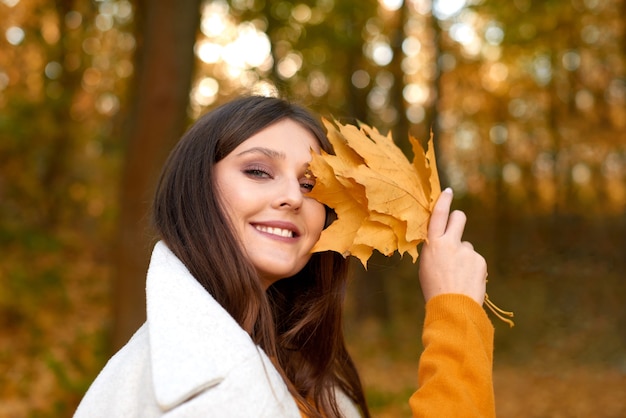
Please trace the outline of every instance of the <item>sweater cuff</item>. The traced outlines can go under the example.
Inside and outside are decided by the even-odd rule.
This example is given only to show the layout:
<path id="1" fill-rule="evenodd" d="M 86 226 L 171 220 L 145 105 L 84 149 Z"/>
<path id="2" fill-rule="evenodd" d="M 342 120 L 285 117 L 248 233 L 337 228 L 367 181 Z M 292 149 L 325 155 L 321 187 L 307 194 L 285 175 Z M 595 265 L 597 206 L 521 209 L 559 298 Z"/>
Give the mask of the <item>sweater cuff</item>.
<path id="1" fill-rule="evenodd" d="M 488 339 L 493 338 L 494 330 L 493 326 L 482 306 L 467 295 L 459 294 L 441 294 L 430 299 L 425 306 L 426 311 L 425 326 L 433 322 L 442 320 L 455 321 L 460 317 L 466 318 L 475 324 L 483 333 L 483 337 Z"/>

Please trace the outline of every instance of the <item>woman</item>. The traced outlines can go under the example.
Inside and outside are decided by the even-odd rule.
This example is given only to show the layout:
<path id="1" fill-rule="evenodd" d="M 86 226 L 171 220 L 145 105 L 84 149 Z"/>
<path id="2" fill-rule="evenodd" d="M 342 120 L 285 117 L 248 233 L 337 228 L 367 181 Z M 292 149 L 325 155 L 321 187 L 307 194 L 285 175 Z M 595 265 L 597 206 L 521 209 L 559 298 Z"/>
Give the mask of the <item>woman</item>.
<path id="1" fill-rule="evenodd" d="M 336 252 L 309 254 L 324 227 L 332 221 L 332 212 L 306 194 L 315 186 L 307 171 L 311 151 L 333 151 L 319 123 L 303 108 L 273 97 L 245 97 L 227 104 L 200 118 L 179 142 L 166 163 L 156 193 L 153 208 L 154 223 L 161 241 L 155 246 L 147 278 L 147 321 L 126 346 L 110 360 L 82 401 L 75 416 L 138 417 L 164 416 L 173 417 L 217 416 L 222 417 L 346 417 L 369 416 L 359 377 L 344 344 L 341 315 L 349 262 Z M 461 416 L 466 412 L 493 415 L 493 395 L 491 387 L 491 353 L 493 330 L 480 306 L 485 296 L 486 261 L 461 240 L 465 219 L 461 212 L 448 213 L 453 195 L 447 190 L 437 202 L 430 224 L 429 241 L 421 253 L 420 278 L 428 309 L 424 336 L 425 348 L 420 367 L 420 388 L 410 400 L 415 416 Z"/>

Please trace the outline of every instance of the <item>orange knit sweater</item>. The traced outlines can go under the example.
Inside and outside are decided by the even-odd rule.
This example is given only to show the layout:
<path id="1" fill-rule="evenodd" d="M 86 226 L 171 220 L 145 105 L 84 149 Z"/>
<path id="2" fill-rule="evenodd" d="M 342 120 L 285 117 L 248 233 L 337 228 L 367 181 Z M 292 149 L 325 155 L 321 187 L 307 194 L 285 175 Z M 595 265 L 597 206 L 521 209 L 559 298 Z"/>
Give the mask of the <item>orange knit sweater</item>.
<path id="1" fill-rule="evenodd" d="M 418 389 L 411 397 L 409 402 L 414 418 L 471 418 L 495 418 L 495 405 L 492 379 L 493 327 L 482 307 L 469 297 L 458 294 L 446 294 L 432 298 L 426 305 L 426 315 L 422 337 L 424 348 L 420 361 L 418 373 Z"/>
<path id="2" fill-rule="evenodd" d="M 469 297 L 455 294 L 448 294 L 434 297 L 427 303 L 423 334 L 424 351 L 421 356 L 418 375 L 418 389 L 412 396 L 409 401 L 414 418 L 433 417 L 453 417 L 457 418 L 470 417 L 495 417 L 495 404 L 492 379 L 493 339 L 494 330 L 483 308 Z"/>

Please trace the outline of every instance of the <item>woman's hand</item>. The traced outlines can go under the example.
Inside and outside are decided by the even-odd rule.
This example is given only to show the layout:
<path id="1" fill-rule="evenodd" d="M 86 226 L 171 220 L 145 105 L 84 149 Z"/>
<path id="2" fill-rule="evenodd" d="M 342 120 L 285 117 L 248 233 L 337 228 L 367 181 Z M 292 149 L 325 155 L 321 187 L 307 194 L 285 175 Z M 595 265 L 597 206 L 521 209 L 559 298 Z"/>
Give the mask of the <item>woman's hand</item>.
<path id="1" fill-rule="evenodd" d="M 487 267 L 485 259 L 479 254 L 475 252 L 471 243 L 461 241 L 465 226 L 466 216 L 462 211 L 450 211 L 453 195 L 452 190 L 448 188 L 442 192 L 433 210 L 429 225 L 427 242 L 423 246 L 420 256 L 419 278 L 426 303 L 434 296 L 451 293 L 467 295 L 481 305 L 483 304 L 486 288 Z"/>

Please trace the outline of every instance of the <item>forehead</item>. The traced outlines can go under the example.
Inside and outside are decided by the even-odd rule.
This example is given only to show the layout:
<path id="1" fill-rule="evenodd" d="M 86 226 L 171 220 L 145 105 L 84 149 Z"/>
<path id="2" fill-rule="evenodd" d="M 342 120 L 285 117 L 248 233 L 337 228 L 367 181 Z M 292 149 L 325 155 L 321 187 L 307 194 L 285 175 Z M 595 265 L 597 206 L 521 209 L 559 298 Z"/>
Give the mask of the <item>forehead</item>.
<path id="1" fill-rule="evenodd" d="M 310 130 L 303 126 L 299 123 L 290 119 L 283 119 L 261 130 L 237 146 L 233 152 L 237 153 L 249 148 L 260 147 L 278 151 L 287 155 L 305 152 L 309 156 L 311 148 L 317 152 L 320 152 L 320 145 L 317 139 Z"/>

